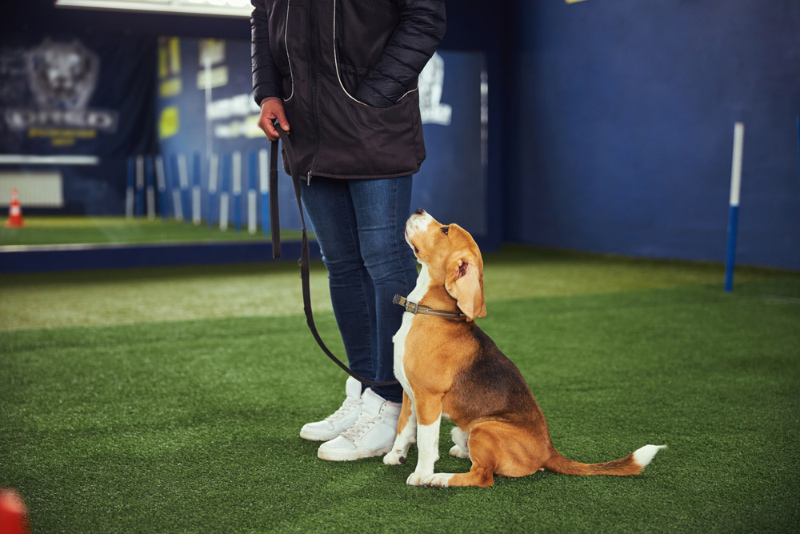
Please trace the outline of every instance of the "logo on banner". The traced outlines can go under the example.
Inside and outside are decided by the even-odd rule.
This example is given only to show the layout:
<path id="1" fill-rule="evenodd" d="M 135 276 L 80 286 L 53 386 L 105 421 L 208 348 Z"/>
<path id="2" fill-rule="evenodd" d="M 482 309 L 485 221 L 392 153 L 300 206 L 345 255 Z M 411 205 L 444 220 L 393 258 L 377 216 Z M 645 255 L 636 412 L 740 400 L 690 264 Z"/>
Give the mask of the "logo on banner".
<path id="1" fill-rule="evenodd" d="M 430 123 L 444 125 L 450 125 L 452 114 L 452 108 L 450 105 L 441 103 L 444 81 L 444 60 L 437 52 L 432 57 L 421 72 L 418 79 L 420 112 L 423 124 Z"/>
<path id="2" fill-rule="evenodd" d="M 77 40 L 67 43 L 58 43 L 46 39 L 42 44 L 28 52 L 26 56 L 27 74 L 30 88 L 39 106 L 52 109 L 84 109 L 93 94 L 96 86 L 99 67 L 99 60 L 96 55 L 87 49 Z"/>
<path id="3" fill-rule="evenodd" d="M 117 113 L 110 110 L 86 108 L 96 89 L 100 64 L 99 58 L 76 39 L 69 42 L 58 42 L 47 38 L 38 46 L 25 52 L 25 69 L 28 86 L 37 106 L 33 108 L 12 108 L 5 111 L 6 124 L 13 130 L 27 130 L 29 137 L 51 137 L 55 145 L 73 145 L 76 138 L 94 138 L 97 131 L 114 132 L 117 126 Z"/>

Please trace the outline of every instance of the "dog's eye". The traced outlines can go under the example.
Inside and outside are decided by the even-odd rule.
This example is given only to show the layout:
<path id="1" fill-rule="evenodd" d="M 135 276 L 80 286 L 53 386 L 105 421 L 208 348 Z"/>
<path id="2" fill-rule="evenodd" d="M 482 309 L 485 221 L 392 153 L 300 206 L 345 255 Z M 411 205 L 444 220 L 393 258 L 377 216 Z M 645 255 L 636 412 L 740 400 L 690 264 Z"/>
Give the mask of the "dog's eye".
<path id="1" fill-rule="evenodd" d="M 449 227 L 445 227 L 447 226 L 443 227 L 442 226 L 441 230 L 443 234 L 448 235 L 449 229 Z"/>

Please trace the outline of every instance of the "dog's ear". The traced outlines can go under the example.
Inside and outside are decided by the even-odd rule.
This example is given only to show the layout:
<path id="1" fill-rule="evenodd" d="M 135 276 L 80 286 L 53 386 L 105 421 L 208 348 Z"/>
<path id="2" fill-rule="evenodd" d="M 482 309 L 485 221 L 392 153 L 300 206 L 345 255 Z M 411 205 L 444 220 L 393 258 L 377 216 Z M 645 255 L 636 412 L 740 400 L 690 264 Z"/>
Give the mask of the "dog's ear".
<path id="1" fill-rule="evenodd" d="M 483 289 L 483 273 L 478 263 L 473 257 L 455 254 L 447 261 L 447 271 L 445 285 L 446 289 L 451 296 L 457 300 L 458 306 L 467 317 L 468 322 L 477 318 L 482 318 L 486 316 L 486 310 Z"/>

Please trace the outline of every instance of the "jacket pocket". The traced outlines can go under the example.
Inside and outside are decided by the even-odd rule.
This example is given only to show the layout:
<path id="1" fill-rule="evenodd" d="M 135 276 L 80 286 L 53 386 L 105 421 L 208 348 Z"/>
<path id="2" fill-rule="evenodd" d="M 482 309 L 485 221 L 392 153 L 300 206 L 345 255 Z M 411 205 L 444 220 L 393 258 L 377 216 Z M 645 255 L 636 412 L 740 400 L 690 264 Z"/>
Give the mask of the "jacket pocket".
<path id="1" fill-rule="evenodd" d="M 419 146 L 421 139 L 417 139 L 415 128 L 415 106 L 418 114 L 418 100 L 416 92 L 410 94 L 391 107 L 385 108 L 370 107 L 343 95 L 340 88 L 332 85 L 326 87 L 331 93 L 325 96 L 332 105 L 327 106 L 320 122 L 320 137 L 323 141 L 320 147 L 318 162 L 320 174 L 336 176 L 369 177 L 401 176 L 416 172 L 421 162 Z"/>
<path id="2" fill-rule="evenodd" d="M 361 82 L 367 75 L 369 71 L 366 69 L 361 69 L 337 62 L 336 69 L 336 73 L 340 88 L 346 97 L 359 105 L 369 106 L 359 100 L 354 96 L 358 87 L 360 86 Z"/>

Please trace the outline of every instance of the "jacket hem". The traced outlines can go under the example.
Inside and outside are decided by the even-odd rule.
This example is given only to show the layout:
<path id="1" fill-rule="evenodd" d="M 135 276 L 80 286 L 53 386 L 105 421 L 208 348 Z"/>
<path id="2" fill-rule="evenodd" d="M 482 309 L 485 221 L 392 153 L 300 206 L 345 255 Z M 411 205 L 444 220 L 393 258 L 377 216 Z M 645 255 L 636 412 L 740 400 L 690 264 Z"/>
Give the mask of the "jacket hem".
<path id="1" fill-rule="evenodd" d="M 312 179 L 316 177 L 321 177 L 344 180 L 357 180 L 380 179 L 385 179 L 402 177 L 412 175 L 418 173 L 421 165 L 417 165 L 416 169 L 403 172 L 380 175 L 375 175 L 371 174 L 367 175 L 336 174 L 321 172 L 312 173 Z M 307 182 L 307 175 L 305 175 L 301 179 Z"/>

